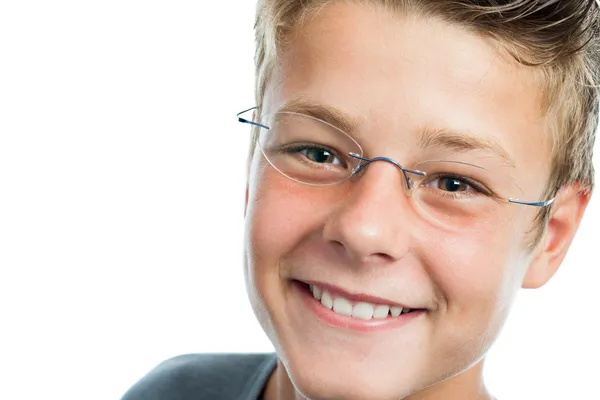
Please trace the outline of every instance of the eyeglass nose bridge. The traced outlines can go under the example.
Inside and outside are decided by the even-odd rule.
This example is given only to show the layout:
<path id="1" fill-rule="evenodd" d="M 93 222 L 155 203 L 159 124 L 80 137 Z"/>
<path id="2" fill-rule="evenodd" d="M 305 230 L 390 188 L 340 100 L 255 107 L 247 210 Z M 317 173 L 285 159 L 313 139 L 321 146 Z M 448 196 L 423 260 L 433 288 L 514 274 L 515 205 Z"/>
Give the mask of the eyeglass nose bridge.
<path id="1" fill-rule="evenodd" d="M 349 153 L 348 156 L 365 162 L 365 163 L 360 164 L 353 170 L 352 175 L 358 174 L 364 169 L 372 162 L 381 161 L 389 162 L 401 170 L 405 179 L 406 186 L 409 190 L 413 189 L 413 185 L 411 181 L 408 176 L 408 172 L 409 173 L 421 176 L 425 176 L 428 175 L 424 172 L 416 170 L 412 170 L 404 168 L 401 164 L 391 158 L 385 157 L 366 158 L 359 155 L 355 153 Z"/>

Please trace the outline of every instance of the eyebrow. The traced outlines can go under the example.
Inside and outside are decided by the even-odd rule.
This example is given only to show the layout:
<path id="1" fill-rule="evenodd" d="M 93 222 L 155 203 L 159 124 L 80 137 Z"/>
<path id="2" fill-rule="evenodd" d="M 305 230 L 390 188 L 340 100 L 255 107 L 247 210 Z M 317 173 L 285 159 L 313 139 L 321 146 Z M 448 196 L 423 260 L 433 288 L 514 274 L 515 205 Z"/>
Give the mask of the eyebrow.
<path id="1" fill-rule="evenodd" d="M 471 134 L 454 131 L 446 129 L 437 129 L 433 130 L 429 129 L 421 132 L 418 139 L 419 146 L 424 149 L 429 148 L 435 148 L 448 149 L 459 152 L 482 151 L 486 151 L 494 153 L 501 158 L 504 163 L 513 169 L 516 165 L 515 161 L 499 142 L 492 138 L 478 137 Z M 301 97 L 296 97 L 285 103 L 278 111 L 303 114 L 326 122 L 343 131 L 351 137 L 356 138 L 356 134 L 359 130 L 359 125 L 357 121 L 353 119 L 340 109 Z"/>
<path id="2" fill-rule="evenodd" d="M 339 109 L 335 107 L 308 100 L 304 98 L 298 97 L 285 103 L 277 112 L 286 112 L 304 114 L 323 121 L 341 130 L 350 136 L 354 138 L 359 126 L 358 122 Z"/>
<path id="3" fill-rule="evenodd" d="M 452 131 L 445 129 L 438 129 L 434 130 L 426 130 L 420 135 L 419 144 L 421 148 L 439 148 L 448 149 L 459 152 L 482 151 L 486 151 L 494 153 L 502 159 L 507 166 L 515 168 L 516 164 L 514 160 L 506 150 L 502 146 L 499 142 L 492 138 L 474 136 L 470 134 Z"/>

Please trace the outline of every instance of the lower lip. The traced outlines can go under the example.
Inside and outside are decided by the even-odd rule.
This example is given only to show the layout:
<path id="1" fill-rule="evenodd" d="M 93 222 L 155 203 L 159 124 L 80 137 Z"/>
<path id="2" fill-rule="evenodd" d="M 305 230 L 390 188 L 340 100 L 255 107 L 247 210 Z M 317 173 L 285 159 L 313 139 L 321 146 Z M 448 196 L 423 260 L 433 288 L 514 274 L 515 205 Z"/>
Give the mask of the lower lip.
<path id="1" fill-rule="evenodd" d="M 328 325 L 363 332 L 370 332 L 374 331 L 399 328 L 414 320 L 423 316 L 426 314 L 426 310 L 419 310 L 404 314 L 394 318 L 390 317 L 383 319 L 377 319 L 363 320 L 356 318 L 339 314 L 325 307 L 317 300 L 312 296 L 306 284 L 295 281 L 292 284 L 292 290 L 298 294 L 304 305 L 315 314 L 318 319 L 324 322 Z"/>

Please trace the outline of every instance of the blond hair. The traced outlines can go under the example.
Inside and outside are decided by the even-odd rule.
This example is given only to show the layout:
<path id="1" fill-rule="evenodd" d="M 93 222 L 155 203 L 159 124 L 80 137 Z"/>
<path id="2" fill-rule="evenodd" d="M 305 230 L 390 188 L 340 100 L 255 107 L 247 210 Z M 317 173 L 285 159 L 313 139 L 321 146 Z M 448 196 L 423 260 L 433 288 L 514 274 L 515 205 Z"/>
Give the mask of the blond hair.
<path id="1" fill-rule="evenodd" d="M 411 12 L 424 17 L 435 17 L 485 36 L 493 38 L 503 45 L 518 62 L 539 70 L 543 79 L 545 110 L 552 147 L 551 174 L 546 190 L 547 198 L 554 196 L 557 188 L 569 184 L 579 183 L 587 190 L 591 190 L 594 184 L 594 174 L 592 156 L 599 114 L 600 48 L 600 7 L 591 0 L 343 0 L 347 2 L 380 4 L 392 11 L 407 13 Z M 259 0 L 255 25 L 256 39 L 256 102 L 259 112 L 262 107 L 267 82 L 271 75 L 278 56 L 289 37 L 290 32 L 308 16 L 334 0 Z M 547 220 L 548 213 L 545 207 L 537 218 Z"/>

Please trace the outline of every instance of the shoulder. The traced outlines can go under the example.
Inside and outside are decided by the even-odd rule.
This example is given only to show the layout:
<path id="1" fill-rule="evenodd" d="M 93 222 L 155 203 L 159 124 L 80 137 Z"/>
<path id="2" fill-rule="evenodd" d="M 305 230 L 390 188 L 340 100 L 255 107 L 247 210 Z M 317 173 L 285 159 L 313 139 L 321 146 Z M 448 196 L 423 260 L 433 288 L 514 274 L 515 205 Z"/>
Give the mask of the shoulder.
<path id="1" fill-rule="evenodd" d="M 224 400 L 245 398 L 253 400 L 257 398 L 276 364 L 276 357 L 274 353 L 266 354 L 195 354 L 179 356 L 168 360 L 160 364 L 146 375 L 127 392 L 121 400 L 165 400 L 220 399 Z"/>

